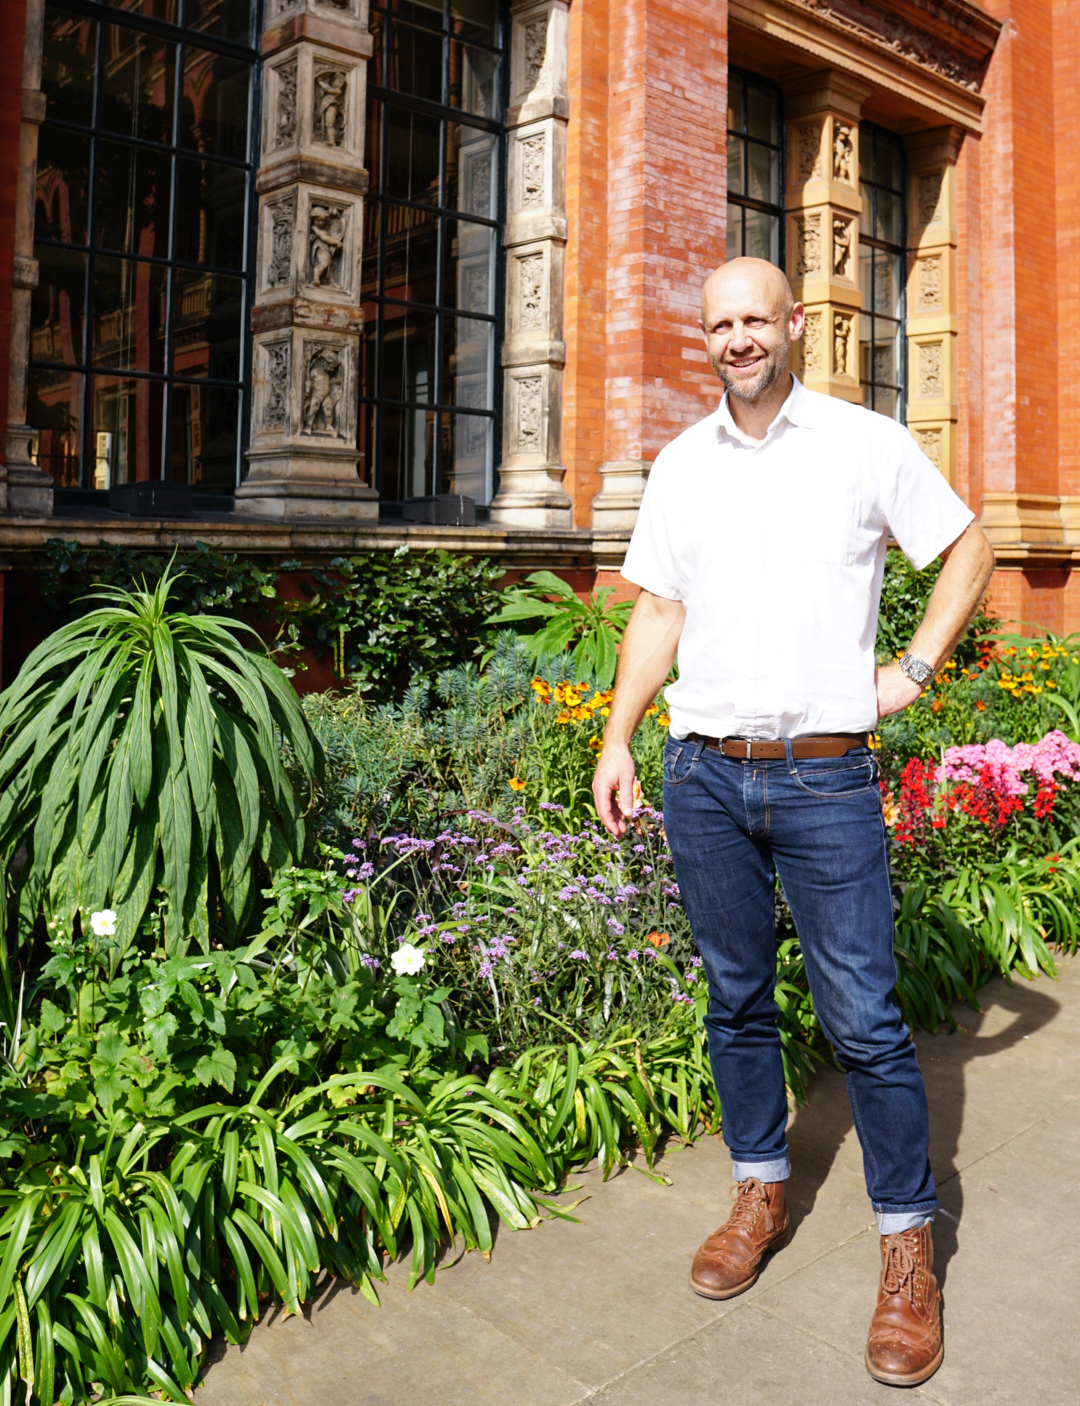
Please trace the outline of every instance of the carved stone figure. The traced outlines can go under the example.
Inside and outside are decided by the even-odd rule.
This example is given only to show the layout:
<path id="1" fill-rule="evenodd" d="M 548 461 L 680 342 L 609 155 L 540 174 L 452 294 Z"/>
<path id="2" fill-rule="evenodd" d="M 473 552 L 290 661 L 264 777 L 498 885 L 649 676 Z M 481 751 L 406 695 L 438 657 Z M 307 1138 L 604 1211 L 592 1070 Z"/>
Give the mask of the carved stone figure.
<path id="1" fill-rule="evenodd" d="M 524 31 L 524 65 L 523 82 L 525 90 L 531 90 L 535 85 L 542 71 L 546 54 L 547 22 L 546 17 L 540 17 L 528 23 Z"/>
<path id="2" fill-rule="evenodd" d="M 919 448 L 934 465 L 940 470 L 942 466 L 942 430 L 936 427 L 916 430 L 916 437 Z"/>
<path id="3" fill-rule="evenodd" d="M 343 361 L 341 348 L 317 343 L 305 345 L 304 403 L 302 429 L 305 435 L 339 435 L 338 414 L 343 392 Z"/>
<path id="4" fill-rule="evenodd" d="M 919 308 L 933 309 L 942 307 L 942 278 L 941 255 L 933 255 L 921 261 L 919 267 Z"/>
<path id="5" fill-rule="evenodd" d="M 344 141 L 348 76 L 347 71 L 332 67 L 325 67 L 315 73 L 314 86 L 313 140 L 332 146 L 340 146 Z"/>
<path id="6" fill-rule="evenodd" d="M 852 222 L 839 216 L 833 216 L 833 274 L 838 277 L 851 277 L 852 236 Z"/>
<path id="7" fill-rule="evenodd" d="M 833 366 L 835 375 L 847 375 L 849 371 L 849 352 L 852 330 L 852 317 L 838 313 L 835 317 L 834 328 Z"/>
<path id="8" fill-rule="evenodd" d="M 517 399 L 517 421 L 515 427 L 515 448 L 520 451 L 535 452 L 541 450 L 541 425 L 542 409 L 541 402 L 542 380 L 540 376 L 522 378 L 516 381 Z"/>
<path id="9" fill-rule="evenodd" d="M 521 141 L 521 205 L 525 207 L 543 203 L 545 184 L 545 135 L 540 132 Z"/>
<path id="10" fill-rule="evenodd" d="M 808 123 L 798 129 L 798 174 L 800 180 L 808 180 L 821 174 L 821 149 L 822 123 L 818 121 Z"/>
<path id="11" fill-rule="evenodd" d="M 854 184 L 853 171 L 854 146 L 852 139 L 852 128 L 836 123 L 834 127 L 833 156 L 833 178 L 848 184 Z"/>
<path id="12" fill-rule="evenodd" d="M 923 343 L 919 347 L 919 393 L 924 396 L 938 396 L 942 394 L 943 386 L 943 359 L 941 342 Z"/>
<path id="13" fill-rule="evenodd" d="M 269 203 L 271 225 L 269 254 L 266 271 L 266 283 L 268 287 L 280 287 L 289 283 L 292 272 L 296 198 L 294 193 Z"/>
<path id="14" fill-rule="evenodd" d="M 924 226 L 933 223 L 937 220 L 944 175 L 941 171 L 921 173 L 918 180 L 918 212 L 919 224 Z"/>
<path id="15" fill-rule="evenodd" d="M 290 352 L 290 344 L 287 340 L 263 345 L 266 387 L 262 426 L 267 432 L 280 432 L 286 430 L 288 415 L 288 395 Z"/>
<path id="16" fill-rule="evenodd" d="M 532 330 L 541 328 L 543 324 L 543 288 L 544 256 L 539 252 L 519 258 L 519 291 L 518 324 L 522 330 Z"/>
<path id="17" fill-rule="evenodd" d="M 796 272 L 798 276 L 819 273 L 821 269 L 821 213 L 796 217 L 795 222 L 797 243 Z"/>
<path id="18" fill-rule="evenodd" d="M 274 144 L 275 150 L 292 144 L 296 136 L 296 106 L 298 61 L 294 58 L 276 67 L 278 86 Z"/>
<path id="19" fill-rule="evenodd" d="M 914 25 L 885 6 L 867 4 L 864 0 L 794 0 L 806 8 L 823 15 L 841 26 L 972 91 L 977 90 L 982 76 L 982 67 L 979 62 L 943 40 L 939 35 Z"/>
<path id="20" fill-rule="evenodd" d="M 802 341 L 804 370 L 809 373 L 820 373 L 823 369 L 822 346 L 822 315 L 818 312 L 811 312 L 806 315 Z"/>
<path id="21" fill-rule="evenodd" d="M 309 218 L 309 282 L 317 286 L 342 286 L 343 252 L 347 229 L 347 206 L 320 204 L 311 206 Z"/>

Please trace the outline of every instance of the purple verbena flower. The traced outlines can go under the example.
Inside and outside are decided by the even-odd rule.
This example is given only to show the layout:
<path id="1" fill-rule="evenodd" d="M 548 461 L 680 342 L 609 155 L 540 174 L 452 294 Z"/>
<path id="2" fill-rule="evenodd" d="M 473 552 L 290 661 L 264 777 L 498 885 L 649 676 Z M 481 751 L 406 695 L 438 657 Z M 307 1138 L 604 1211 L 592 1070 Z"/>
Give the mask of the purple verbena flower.
<path id="1" fill-rule="evenodd" d="M 573 950 L 568 955 L 571 960 L 583 961 L 587 961 L 587 954 L 580 950 Z"/>

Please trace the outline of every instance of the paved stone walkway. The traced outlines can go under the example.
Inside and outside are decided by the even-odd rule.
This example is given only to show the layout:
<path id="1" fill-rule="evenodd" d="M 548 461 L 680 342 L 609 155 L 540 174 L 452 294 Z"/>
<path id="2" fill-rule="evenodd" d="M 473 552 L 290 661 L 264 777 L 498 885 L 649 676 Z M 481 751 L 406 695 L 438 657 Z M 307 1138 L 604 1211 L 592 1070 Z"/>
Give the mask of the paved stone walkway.
<path id="1" fill-rule="evenodd" d="M 685 1282 L 692 1248 L 726 1216 L 729 1163 L 717 1138 L 671 1151 L 661 1164 L 672 1185 L 657 1186 L 631 1168 L 605 1185 L 591 1170 L 576 1178 L 591 1196 L 579 1210 L 580 1225 L 552 1221 L 533 1231 L 500 1234 L 489 1265 L 476 1253 L 440 1270 L 436 1282 L 406 1294 L 400 1265 L 377 1310 L 348 1286 L 330 1285 L 302 1319 L 276 1315 L 258 1326 L 247 1346 L 217 1353 L 196 1406 L 563 1406 L 585 1401 L 600 1406 L 880 1406 L 899 1397 L 867 1376 L 863 1364 L 865 1335 L 877 1281 L 877 1241 L 842 1078 L 831 1070 L 815 1077 L 808 1106 L 794 1113 L 789 1134 L 795 1170 L 789 1191 L 797 1233 L 747 1294 L 722 1304 L 697 1298 Z M 909 1396 L 950 1406 L 1078 1406 L 1080 1389 L 1080 958 L 1061 962 L 1061 981 L 994 983 L 982 993 L 983 1013 L 959 1010 L 961 1032 L 918 1039 L 931 1104 L 933 1162 L 943 1202 L 934 1233 L 945 1295 L 946 1357 L 939 1374 Z"/>

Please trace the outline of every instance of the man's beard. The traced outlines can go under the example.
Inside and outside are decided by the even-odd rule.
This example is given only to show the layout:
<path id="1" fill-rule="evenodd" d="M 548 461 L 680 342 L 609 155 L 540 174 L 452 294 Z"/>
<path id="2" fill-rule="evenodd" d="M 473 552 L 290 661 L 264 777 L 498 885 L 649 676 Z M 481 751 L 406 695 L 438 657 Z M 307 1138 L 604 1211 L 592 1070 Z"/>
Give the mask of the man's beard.
<path id="1" fill-rule="evenodd" d="M 774 385 L 788 369 L 790 350 L 790 340 L 785 337 L 781 344 L 766 355 L 759 364 L 758 373 L 751 382 L 739 381 L 732 377 L 726 364 L 718 358 L 710 357 L 712 369 L 730 394 L 738 399 L 749 402 L 756 401 Z"/>

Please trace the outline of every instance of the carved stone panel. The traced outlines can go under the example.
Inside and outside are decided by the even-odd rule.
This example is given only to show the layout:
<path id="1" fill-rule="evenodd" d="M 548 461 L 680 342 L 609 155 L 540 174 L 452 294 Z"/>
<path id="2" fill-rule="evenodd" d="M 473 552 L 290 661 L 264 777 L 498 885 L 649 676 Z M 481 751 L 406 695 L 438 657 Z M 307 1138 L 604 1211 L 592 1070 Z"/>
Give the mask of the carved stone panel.
<path id="1" fill-rule="evenodd" d="M 839 376 L 851 375 L 851 360 L 853 348 L 853 317 L 843 313 L 835 313 L 833 333 L 833 373 Z"/>
<path id="2" fill-rule="evenodd" d="M 295 55 L 278 65 L 270 66 L 268 70 L 269 107 L 267 135 L 267 154 L 291 147 L 295 144 L 297 136 L 297 107 L 298 59 Z"/>
<path id="3" fill-rule="evenodd" d="M 290 288 L 293 282 L 296 215 L 297 201 L 296 192 L 292 191 L 278 197 L 266 200 L 264 207 L 263 236 L 264 244 L 264 267 L 262 285 L 264 291 L 279 288 Z"/>
<path id="4" fill-rule="evenodd" d="M 855 143 L 857 139 L 856 128 L 835 120 L 833 138 L 833 159 L 832 163 L 833 179 L 851 185 L 855 185 Z"/>
<path id="5" fill-rule="evenodd" d="M 817 120 L 803 124 L 797 128 L 797 180 L 806 181 L 821 176 L 822 172 L 821 151 L 823 128 L 823 121 Z"/>
<path id="6" fill-rule="evenodd" d="M 513 393 L 512 451 L 523 453 L 540 453 L 542 449 L 542 401 L 543 379 L 540 374 L 513 378 Z"/>
<path id="7" fill-rule="evenodd" d="M 348 364 L 348 352 L 345 344 L 336 344 L 323 341 L 313 342 L 303 341 L 303 371 L 301 429 L 301 435 L 344 440 L 346 431 L 346 412 L 345 399 Z"/>
<path id="8" fill-rule="evenodd" d="M 854 279 L 854 262 L 855 254 L 854 221 L 841 215 L 834 215 L 832 221 L 832 272 L 835 277 Z"/>
<path id="9" fill-rule="evenodd" d="M 307 282 L 313 286 L 347 290 L 350 284 L 347 254 L 350 246 L 350 224 L 353 208 L 350 204 L 312 199 L 308 215 L 308 255 L 306 275 Z"/>
<path id="10" fill-rule="evenodd" d="M 797 276 L 820 274 L 822 270 L 821 243 L 821 211 L 812 214 L 796 216 L 794 221 L 796 234 L 796 257 L 795 272 Z"/>
<path id="11" fill-rule="evenodd" d="M 334 147 L 345 145 L 349 111 L 349 69 L 320 59 L 313 66 L 311 127 L 313 143 Z"/>
<path id="12" fill-rule="evenodd" d="M 921 172 L 918 177 L 918 222 L 921 227 L 937 222 L 943 217 L 940 208 L 944 181 L 944 171 Z"/>
<path id="13" fill-rule="evenodd" d="M 940 397 L 943 393 L 943 347 L 940 341 L 918 344 L 918 380 L 919 394 L 924 397 Z"/>
<path id="14" fill-rule="evenodd" d="M 522 330 L 541 330 L 544 324 L 544 255 L 538 252 L 529 254 L 517 259 L 517 277 L 518 295 L 515 321 L 516 327 Z"/>
<path id="15" fill-rule="evenodd" d="M 806 314 L 803 336 L 803 359 L 804 371 L 808 374 L 823 374 L 825 370 L 822 343 L 822 312 L 811 312 Z"/>
<path id="16" fill-rule="evenodd" d="M 930 310 L 943 308 L 942 259 L 940 255 L 933 255 L 921 260 L 919 264 L 918 293 L 918 308 Z"/>
<path id="17" fill-rule="evenodd" d="M 548 20 L 545 14 L 525 23 L 523 39 L 523 85 L 526 90 L 531 90 L 537 83 L 543 70 L 546 55 Z"/>
<path id="18" fill-rule="evenodd" d="M 289 418 L 289 398 L 291 359 L 291 341 L 287 338 L 280 341 L 263 343 L 260 349 L 263 362 L 262 368 L 264 384 L 260 430 L 268 434 L 286 434 L 290 431 Z"/>
<path id="19" fill-rule="evenodd" d="M 546 169 L 546 135 L 540 131 L 520 141 L 520 208 L 541 206 L 545 203 Z"/>
<path id="20" fill-rule="evenodd" d="M 940 470 L 943 463 L 943 436 L 941 428 L 937 427 L 916 428 L 915 437 L 919 448 L 934 465 Z"/>

